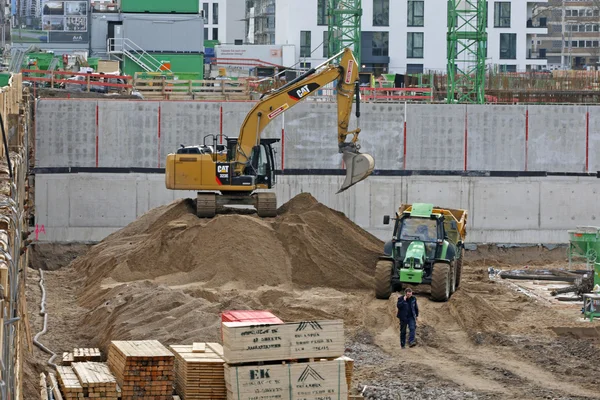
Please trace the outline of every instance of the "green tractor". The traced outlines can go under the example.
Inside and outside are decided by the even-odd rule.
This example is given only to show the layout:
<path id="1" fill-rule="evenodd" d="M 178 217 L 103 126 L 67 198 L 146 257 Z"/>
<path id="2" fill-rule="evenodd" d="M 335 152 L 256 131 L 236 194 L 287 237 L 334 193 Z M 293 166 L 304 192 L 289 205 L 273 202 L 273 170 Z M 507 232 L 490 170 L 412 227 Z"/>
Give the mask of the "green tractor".
<path id="1" fill-rule="evenodd" d="M 375 278 L 376 282 L 376 298 L 381 299 L 388 299 L 393 292 L 401 291 L 404 283 L 413 285 L 422 284 L 431 285 L 431 298 L 435 301 L 447 301 L 460 285 L 462 269 L 464 239 L 466 235 L 467 211 L 435 207 L 431 204 L 417 203 L 410 205 L 402 205 L 396 215 L 392 239 L 385 244 L 384 251 L 376 266 Z M 390 216 L 384 216 L 384 224 L 390 224 Z"/>

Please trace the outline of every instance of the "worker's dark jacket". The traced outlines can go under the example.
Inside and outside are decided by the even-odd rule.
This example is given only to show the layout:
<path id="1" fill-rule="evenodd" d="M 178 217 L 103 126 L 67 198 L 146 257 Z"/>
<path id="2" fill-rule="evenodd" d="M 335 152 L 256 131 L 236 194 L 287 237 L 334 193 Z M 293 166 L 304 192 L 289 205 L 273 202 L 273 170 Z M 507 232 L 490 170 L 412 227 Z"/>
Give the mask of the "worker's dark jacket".
<path id="1" fill-rule="evenodd" d="M 406 302 L 404 296 L 400 296 L 398 299 L 397 306 L 398 311 L 396 316 L 402 321 L 407 321 L 412 318 L 413 319 L 417 318 L 419 312 L 416 298 L 412 295 Z"/>

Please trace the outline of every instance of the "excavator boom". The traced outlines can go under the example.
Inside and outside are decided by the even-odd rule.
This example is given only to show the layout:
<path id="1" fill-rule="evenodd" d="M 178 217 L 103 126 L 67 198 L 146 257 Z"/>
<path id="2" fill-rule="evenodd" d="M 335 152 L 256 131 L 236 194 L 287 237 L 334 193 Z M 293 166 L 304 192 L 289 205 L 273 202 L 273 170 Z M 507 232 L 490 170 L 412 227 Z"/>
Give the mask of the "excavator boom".
<path id="1" fill-rule="evenodd" d="M 256 146 L 262 132 L 269 123 L 275 118 L 331 82 L 337 80 L 336 94 L 338 109 L 338 151 L 343 154 L 343 161 L 346 168 L 346 177 L 338 193 L 345 190 L 368 177 L 374 169 L 374 160 L 371 155 L 359 153 L 358 135 L 361 129 L 349 130 L 349 123 L 355 97 L 357 101 L 357 117 L 359 117 L 359 105 L 360 93 L 358 89 L 358 75 L 359 69 L 355 58 L 351 50 L 347 48 L 340 53 L 280 88 L 266 94 L 247 115 L 241 127 L 238 142 L 236 171 L 241 171 L 249 160 L 252 148 Z M 341 54 L 341 60 L 338 66 L 333 65 L 328 63 Z M 346 139 L 352 134 L 351 141 Z"/>

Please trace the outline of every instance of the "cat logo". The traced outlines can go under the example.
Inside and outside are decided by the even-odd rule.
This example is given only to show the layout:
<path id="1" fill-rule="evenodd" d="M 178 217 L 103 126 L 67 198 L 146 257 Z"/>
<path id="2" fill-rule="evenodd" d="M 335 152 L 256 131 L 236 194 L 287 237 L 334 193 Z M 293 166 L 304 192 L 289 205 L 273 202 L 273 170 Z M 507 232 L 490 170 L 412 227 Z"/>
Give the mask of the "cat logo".
<path id="1" fill-rule="evenodd" d="M 218 165 L 217 168 L 217 173 L 222 174 L 228 174 L 229 172 L 229 165 Z"/>
<path id="2" fill-rule="evenodd" d="M 297 89 L 295 89 L 288 91 L 288 94 L 294 101 L 298 101 L 302 99 L 319 88 L 320 86 L 319 84 L 315 82 L 311 82 Z"/>
<path id="3" fill-rule="evenodd" d="M 310 91 L 308 87 L 308 85 L 306 85 L 296 91 L 298 99 L 299 98 L 303 98 L 306 94 L 310 93 Z"/>

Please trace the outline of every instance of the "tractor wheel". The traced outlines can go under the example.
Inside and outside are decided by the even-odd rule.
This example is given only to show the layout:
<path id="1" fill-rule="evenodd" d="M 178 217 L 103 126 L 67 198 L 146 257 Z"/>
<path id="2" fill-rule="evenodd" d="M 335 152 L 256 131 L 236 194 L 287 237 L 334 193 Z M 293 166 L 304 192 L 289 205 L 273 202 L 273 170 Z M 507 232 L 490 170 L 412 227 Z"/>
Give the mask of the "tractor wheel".
<path id="1" fill-rule="evenodd" d="M 451 295 L 456 291 L 457 287 L 457 267 L 455 263 L 454 263 L 450 265 L 450 295 Z"/>
<path id="2" fill-rule="evenodd" d="M 450 266 L 446 264 L 435 264 L 433 268 L 432 276 L 431 289 L 431 296 L 434 301 L 443 302 L 447 301 L 451 294 L 450 288 L 451 284 L 451 275 Z"/>
<path id="3" fill-rule="evenodd" d="M 460 285 L 462 273 L 463 255 L 462 250 L 460 256 L 456 262 L 456 289 L 458 289 Z"/>
<path id="4" fill-rule="evenodd" d="M 391 296 L 392 290 L 391 280 L 392 276 L 393 262 L 391 261 L 382 261 L 377 262 L 375 274 L 375 284 L 376 298 L 381 299 L 387 299 Z"/>

